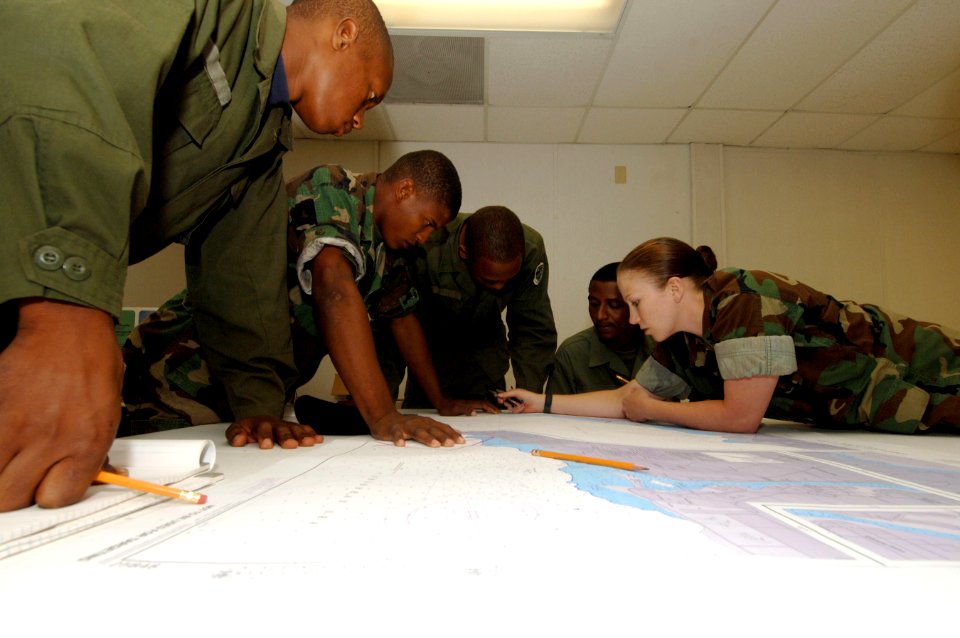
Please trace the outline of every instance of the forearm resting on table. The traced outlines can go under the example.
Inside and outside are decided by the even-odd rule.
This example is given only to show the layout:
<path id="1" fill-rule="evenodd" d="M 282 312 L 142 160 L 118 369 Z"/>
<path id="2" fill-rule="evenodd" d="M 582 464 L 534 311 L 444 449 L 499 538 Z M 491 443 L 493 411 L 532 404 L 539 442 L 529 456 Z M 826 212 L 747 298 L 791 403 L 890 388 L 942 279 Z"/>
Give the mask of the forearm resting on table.
<path id="1" fill-rule="evenodd" d="M 603 390 L 580 394 L 562 395 L 554 395 L 552 399 L 551 413 L 579 416 L 585 416 L 607 418 L 623 418 L 624 414 L 622 404 L 623 398 L 627 393 L 627 386 L 611 390 Z"/>
<path id="2" fill-rule="evenodd" d="M 707 431 L 715 431 L 745 433 L 753 433 L 757 431 L 772 397 L 778 377 L 764 376 L 724 381 L 724 399 L 695 401 L 681 403 L 669 401 L 645 400 L 643 406 L 643 420 L 669 423 Z M 630 418 L 630 411 L 628 407 L 625 411 Z"/>

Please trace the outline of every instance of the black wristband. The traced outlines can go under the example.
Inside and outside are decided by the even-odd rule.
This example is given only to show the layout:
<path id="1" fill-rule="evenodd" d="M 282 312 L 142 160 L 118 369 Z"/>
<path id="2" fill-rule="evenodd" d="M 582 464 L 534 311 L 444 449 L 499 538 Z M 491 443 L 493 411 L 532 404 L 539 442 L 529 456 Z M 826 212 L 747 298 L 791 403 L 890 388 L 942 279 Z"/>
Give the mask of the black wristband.
<path id="1" fill-rule="evenodd" d="M 547 414 L 551 413 L 551 408 L 553 396 L 553 393 L 548 391 L 545 394 L 543 409 L 543 413 Z"/>

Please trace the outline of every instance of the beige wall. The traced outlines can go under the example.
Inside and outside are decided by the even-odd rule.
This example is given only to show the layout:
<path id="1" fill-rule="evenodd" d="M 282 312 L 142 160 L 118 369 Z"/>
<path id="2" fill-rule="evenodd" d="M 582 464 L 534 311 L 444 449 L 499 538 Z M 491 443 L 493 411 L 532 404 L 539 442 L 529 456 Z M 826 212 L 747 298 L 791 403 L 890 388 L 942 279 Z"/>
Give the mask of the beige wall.
<path id="1" fill-rule="evenodd" d="M 457 166 L 463 183 L 465 212 L 490 204 L 507 205 L 545 237 L 551 265 L 550 289 L 560 340 L 589 325 L 585 302 L 587 279 L 600 265 L 622 258 L 629 249 L 650 236 L 669 235 L 714 247 L 722 265 L 763 268 L 788 274 L 842 298 L 877 303 L 908 315 L 960 328 L 960 250 L 960 156 L 911 154 L 748 149 L 707 145 L 549 145 L 388 143 L 299 140 L 284 164 L 288 179 L 320 163 L 339 163 L 358 171 L 382 170 L 403 153 L 427 147 L 446 153 Z M 182 251 L 175 246 L 128 271 L 126 305 L 156 305 L 183 286 Z M 332 367 L 327 360 L 307 392 L 327 397 L 332 381 Z M 615 166 L 626 168 L 626 184 L 614 183 Z"/>

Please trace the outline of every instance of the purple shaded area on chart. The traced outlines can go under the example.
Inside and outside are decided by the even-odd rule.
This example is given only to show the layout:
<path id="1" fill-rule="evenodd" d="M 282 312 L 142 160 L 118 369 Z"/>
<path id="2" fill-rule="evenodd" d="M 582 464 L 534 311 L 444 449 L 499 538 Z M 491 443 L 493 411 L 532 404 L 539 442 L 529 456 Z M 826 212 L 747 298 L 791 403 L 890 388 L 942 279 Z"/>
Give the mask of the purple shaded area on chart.
<path id="1" fill-rule="evenodd" d="M 697 432 L 696 449 L 673 449 L 575 441 L 515 432 L 474 432 L 488 445 L 511 446 L 526 452 L 537 447 L 574 454 L 632 462 L 650 468 L 642 473 L 575 463 L 563 465 L 577 488 L 617 504 L 657 511 L 701 525 L 706 536 L 737 551 L 753 555 L 831 559 L 862 559 L 894 563 L 901 561 L 959 561 L 960 517 L 953 508 L 960 506 L 960 468 L 907 457 L 773 435 L 746 436 L 715 434 L 710 439 Z M 866 509 L 870 518 L 855 518 Z M 750 446 L 729 446 L 746 441 Z M 919 508 L 926 514 L 909 513 Z M 903 524 L 895 524 L 898 513 Z"/>

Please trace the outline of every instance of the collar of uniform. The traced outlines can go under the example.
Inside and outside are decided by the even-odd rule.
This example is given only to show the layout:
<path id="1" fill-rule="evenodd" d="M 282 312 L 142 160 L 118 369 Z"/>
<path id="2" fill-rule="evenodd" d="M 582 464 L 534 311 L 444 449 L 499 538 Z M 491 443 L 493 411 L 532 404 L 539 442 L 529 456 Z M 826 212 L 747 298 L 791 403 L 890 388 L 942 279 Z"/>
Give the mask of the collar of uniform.
<path id="1" fill-rule="evenodd" d="M 290 103 L 289 92 L 287 79 L 282 54 L 278 58 L 273 74 L 268 101 L 269 106 L 273 106 Z"/>
<path id="2" fill-rule="evenodd" d="M 258 23 L 256 37 L 257 44 L 254 58 L 255 64 L 262 77 L 272 80 L 279 61 L 286 24 L 286 8 L 276 0 L 264 0 Z M 269 97 L 271 80 L 266 87 L 261 83 L 261 104 L 265 103 Z"/>
<path id="3" fill-rule="evenodd" d="M 459 255 L 460 234 L 467 216 L 459 213 L 450 223 L 436 233 L 437 243 L 431 239 L 425 247 L 428 250 L 437 249 L 439 258 L 437 265 L 438 272 L 452 273 L 467 272 L 466 265 Z"/>

